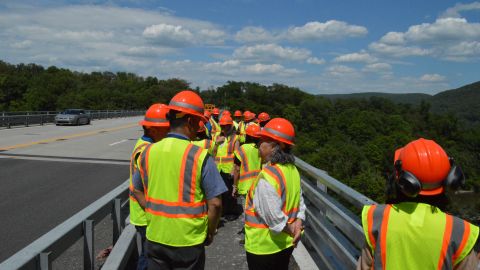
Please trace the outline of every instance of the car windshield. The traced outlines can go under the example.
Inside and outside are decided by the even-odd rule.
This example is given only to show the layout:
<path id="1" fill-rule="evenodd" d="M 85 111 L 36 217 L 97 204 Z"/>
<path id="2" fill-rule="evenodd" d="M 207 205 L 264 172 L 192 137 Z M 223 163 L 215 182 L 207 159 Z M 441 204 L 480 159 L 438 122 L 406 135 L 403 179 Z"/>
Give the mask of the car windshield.
<path id="1" fill-rule="evenodd" d="M 77 115 L 83 112 L 81 111 L 83 110 L 79 110 L 70 109 L 66 110 L 62 113 L 65 114 L 73 114 Z"/>

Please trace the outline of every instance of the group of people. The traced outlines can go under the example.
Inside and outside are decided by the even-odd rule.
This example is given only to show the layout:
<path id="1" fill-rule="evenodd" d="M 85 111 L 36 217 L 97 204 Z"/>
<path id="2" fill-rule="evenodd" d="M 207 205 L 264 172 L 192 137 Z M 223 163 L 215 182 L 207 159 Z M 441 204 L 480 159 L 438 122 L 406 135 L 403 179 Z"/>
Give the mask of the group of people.
<path id="1" fill-rule="evenodd" d="M 137 142 L 131 157 L 130 174 L 130 222 L 135 225 L 144 242 L 144 253 L 139 257 L 137 269 L 203 269 L 205 264 L 205 247 L 212 243 L 222 214 L 228 220 L 236 219 L 242 211 L 237 208 L 237 199 L 241 200 L 245 215 L 244 243 L 249 269 L 287 269 L 293 249 L 301 238 L 305 216 L 305 208 L 301 194 L 300 179 L 291 151 L 295 138 L 294 126 L 284 118 L 270 118 L 267 113 L 261 113 L 257 118 L 254 112 L 235 112 L 233 120 L 230 112 L 215 108 L 212 112 L 204 110 L 204 102 L 198 94 L 188 89 L 176 94 L 167 105 L 155 104 L 149 108 L 140 124 L 144 130 L 144 134 Z"/>
<path id="2" fill-rule="evenodd" d="M 131 157 L 130 176 L 130 220 L 144 240 L 144 253 L 139 257 L 137 269 L 203 269 L 205 264 L 205 249 L 214 239 L 221 215 L 228 221 L 239 216 L 236 201 L 240 199 L 244 214 L 244 245 L 249 269 L 288 269 L 290 257 L 302 234 L 305 217 L 305 210 L 300 183 L 300 177 L 292 151 L 295 140 L 295 130 L 291 122 L 283 118 L 272 118 L 264 112 L 258 115 L 249 111 L 235 111 L 233 117 L 229 111 L 216 108 L 211 112 L 204 109 L 204 102 L 196 92 L 185 90 L 176 94 L 167 105 L 155 104 L 149 108 L 140 124 L 145 133 L 137 142 Z M 462 170 L 446 153 L 442 147 L 432 140 L 418 139 L 397 150 L 394 157 L 394 172 L 387 182 L 387 204 L 364 206 L 361 217 L 365 238 L 365 246 L 358 260 L 357 269 L 476 269 L 478 262 L 474 248 L 478 239 L 479 227 L 446 213 L 447 191 L 459 189 L 465 180 Z"/>

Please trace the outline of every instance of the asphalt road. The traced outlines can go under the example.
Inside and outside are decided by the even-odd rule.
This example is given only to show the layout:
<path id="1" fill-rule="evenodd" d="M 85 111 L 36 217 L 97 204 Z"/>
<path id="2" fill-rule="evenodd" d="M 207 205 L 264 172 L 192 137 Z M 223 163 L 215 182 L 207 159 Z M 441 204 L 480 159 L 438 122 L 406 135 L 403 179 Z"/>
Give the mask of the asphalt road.
<path id="1" fill-rule="evenodd" d="M 96 121 L 89 126 L 73 127 L 41 126 L 0 130 L 0 189 L 2 193 L 0 200 L 0 262 L 10 256 L 125 181 L 128 177 L 128 161 L 135 142 L 142 133 L 137 124 L 139 117 Z"/>

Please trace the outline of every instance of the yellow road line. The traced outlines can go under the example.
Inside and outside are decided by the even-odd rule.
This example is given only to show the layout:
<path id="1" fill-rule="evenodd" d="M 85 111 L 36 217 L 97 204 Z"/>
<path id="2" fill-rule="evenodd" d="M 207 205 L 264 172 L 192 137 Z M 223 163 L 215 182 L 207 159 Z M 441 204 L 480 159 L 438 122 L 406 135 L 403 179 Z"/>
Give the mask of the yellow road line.
<path id="1" fill-rule="evenodd" d="M 108 132 L 115 131 L 127 128 L 138 126 L 138 124 L 128 124 L 130 125 L 126 125 L 118 127 L 98 130 L 81 133 L 66 136 L 58 137 L 51 138 L 33 142 L 8 146 L 1 148 L 0 149 L 1 150 L 5 151 L 6 150 L 10 150 L 19 148 L 23 148 L 34 145 L 45 143 L 53 142 L 53 141 L 69 139 L 94 135 L 105 132 Z"/>

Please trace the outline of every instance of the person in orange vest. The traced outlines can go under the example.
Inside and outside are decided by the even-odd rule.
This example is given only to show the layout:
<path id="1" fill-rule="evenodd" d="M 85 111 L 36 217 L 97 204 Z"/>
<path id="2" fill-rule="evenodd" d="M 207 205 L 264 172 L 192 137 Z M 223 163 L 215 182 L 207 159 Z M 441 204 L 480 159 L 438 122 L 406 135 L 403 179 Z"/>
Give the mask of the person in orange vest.
<path id="1" fill-rule="evenodd" d="M 448 214 L 444 212 L 448 202 L 446 195 L 446 190 L 455 190 L 464 185 L 465 179 L 462 170 L 435 141 L 420 138 L 395 151 L 394 160 L 394 172 L 389 179 L 387 187 L 387 204 L 369 205 L 364 207 L 362 213 L 362 223 L 365 236 L 366 244 L 358 261 L 357 269 L 477 269 L 478 261 L 473 248 L 478 238 L 479 228 L 462 219 Z"/>
<path id="2" fill-rule="evenodd" d="M 192 91 L 186 90 L 178 93 L 170 100 L 168 117 L 170 125 L 170 131 L 164 139 L 154 144 L 149 145 L 142 153 L 140 161 L 140 169 L 141 181 L 134 183 L 134 192 L 140 204 L 145 208 L 148 224 L 146 232 L 147 244 L 148 269 L 204 269 L 205 261 L 205 246 L 212 243 L 220 217 L 222 201 L 221 196 L 227 189 L 215 165 L 214 161 L 205 149 L 194 145 L 189 141 L 195 138 L 200 121 L 207 121 L 203 114 L 204 105 L 200 96 Z"/>
<path id="3" fill-rule="evenodd" d="M 259 150 L 262 161 L 264 165 L 258 176 L 252 184 L 247 196 L 245 208 L 245 247 L 248 265 L 249 269 L 288 269 L 289 261 L 294 248 L 300 239 L 305 217 L 305 210 L 300 183 L 300 175 L 295 165 L 295 158 L 291 152 L 295 137 L 294 127 L 288 120 L 281 118 L 273 118 L 259 133 L 260 137 Z"/>
<path id="4" fill-rule="evenodd" d="M 229 190 L 229 192 L 223 194 L 222 199 L 225 219 L 229 221 L 237 218 L 239 214 L 237 208 L 236 199 L 232 196 L 233 186 L 234 160 L 234 152 L 239 146 L 238 137 L 235 133 L 232 117 L 225 113 L 220 120 L 220 124 L 222 132 L 220 136 L 217 136 L 216 143 L 218 146 L 215 159 L 218 169 L 225 183 Z"/>
<path id="5" fill-rule="evenodd" d="M 259 123 L 260 127 L 263 127 L 267 124 L 270 119 L 270 117 L 268 113 L 264 112 L 263 112 L 258 115 L 258 125 Z"/>
<path id="6" fill-rule="evenodd" d="M 147 222 L 145 213 L 143 209 L 137 201 L 134 194 L 133 179 L 134 177 L 138 177 L 139 169 L 138 171 L 139 165 L 138 160 L 142 152 L 149 144 L 157 142 L 164 138 L 168 132 L 169 128 L 169 123 L 166 117 L 169 110 L 166 104 L 152 104 L 147 111 L 143 120 L 139 122 L 144 131 L 144 135 L 138 139 L 133 150 L 130 161 L 129 201 L 130 215 L 130 223 L 134 225 L 141 238 L 141 253 L 138 259 L 137 268 L 139 270 L 147 269 L 147 260 L 145 252 L 146 230 Z"/>

